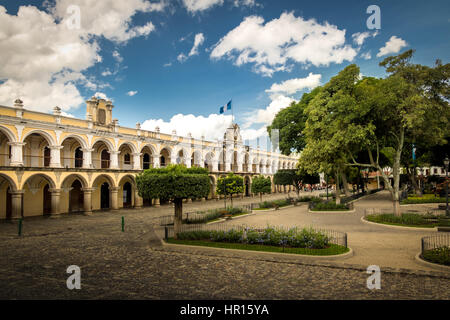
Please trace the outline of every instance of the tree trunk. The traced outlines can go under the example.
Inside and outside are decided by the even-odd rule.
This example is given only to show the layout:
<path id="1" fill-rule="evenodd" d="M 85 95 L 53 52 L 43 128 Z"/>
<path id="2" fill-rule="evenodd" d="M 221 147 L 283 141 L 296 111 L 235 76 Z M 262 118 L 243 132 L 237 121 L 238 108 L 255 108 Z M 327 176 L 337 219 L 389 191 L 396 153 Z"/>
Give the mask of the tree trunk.
<path id="1" fill-rule="evenodd" d="M 260 191 L 260 202 L 262 202 L 262 193 Z"/>
<path id="2" fill-rule="evenodd" d="M 336 204 L 340 204 L 341 203 L 340 194 L 340 188 L 339 183 L 340 185 L 339 177 L 340 173 L 339 175 L 339 171 L 338 169 L 336 176 L 336 186 L 335 190 Z"/>
<path id="3" fill-rule="evenodd" d="M 178 234 L 181 230 L 182 220 L 182 199 L 180 198 L 176 198 L 178 199 L 174 199 L 175 214 L 174 219 L 174 238 L 177 239 L 177 232 Z"/>
<path id="4" fill-rule="evenodd" d="M 231 204 L 231 208 L 233 208 L 233 194 L 231 194 L 230 197 Z"/>
<path id="5" fill-rule="evenodd" d="M 344 189 L 345 195 L 346 196 L 348 197 L 352 195 L 351 194 L 348 188 L 347 178 L 345 172 L 343 171 L 341 171 L 341 176 Z"/>
<path id="6" fill-rule="evenodd" d="M 417 182 L 416 177 L 416 168 L 411 168 L 407 167 L 407 170 L 408 176 L 415 191 L 415 194 L 420 197 L 422 197 L 423 196 L 422 191 Z"/>
<path id="7" fill-rule="evenodd" d="M 402 127 L 400 134 L 399 141 L 394 160 L 393 169 L 393 177 L 394 181 L 393 192 L 393 204 L 394 214 L 397 216 L 401 216 L 399 199 L 400 179 L 400 167 L 401 163 L 400 163 L 404 140 L 404 130 Z"/>

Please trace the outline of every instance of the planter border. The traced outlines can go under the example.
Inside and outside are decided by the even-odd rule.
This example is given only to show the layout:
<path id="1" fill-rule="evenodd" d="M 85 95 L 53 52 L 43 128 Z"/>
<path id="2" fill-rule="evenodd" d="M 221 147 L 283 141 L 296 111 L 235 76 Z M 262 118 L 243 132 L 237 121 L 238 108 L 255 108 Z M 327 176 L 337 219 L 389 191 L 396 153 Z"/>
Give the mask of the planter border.
<path id="1" fill-rule="evenodd" d="M 364 216 L 362 216 L 361 219 L 362 222 L 365 223 L 379 226 L 397 229 L 410 230 L 422 231 L 426 231 L 437 232 L 437 227 L 430 228 L 416 227 L 402 226 L 396 225 L 392 225 L 380 223 L 372 222 L 365 219 L 364 220 Z"/>
<path id="2" fill-rule="evenodd" d="M 415 259 L 417 262 L 424 266 L 425 266 L 438 269 L 442 271 L 450 272 L 450 266 L 447 266 L 435 263 L 430 262 L 426 260 L 421 257 L 421 252 L 420 252 L 416 254 Z"/>
<path id="3" fill-rule="evenodd" d="M 337 210 L 321 211 L 315 211 L 308 209 L 308 213 L 354 213 L 355 211 L 355 209 L 349 210 Z"/>
<path id="4" fill-rule="evenodd" d="M 322 256 L 318 255 L 312 255 L 289 253 L 284 253 L 263 251 L 249 250 L 238 249 L 222 248 L 202 246 L 199 245 L 175 244 L 168 243 L 162 239 L 160 240 L 164 247 L 181 248 L 185 248 L 189 250 L 198 249 L 208 250 L 212 251 L 221 252 L 236 253 L 241 254 L 245 253 L 248 254 L 250 253 L 268 257 L 282 257 L 280 258 L 289 257 L 297 257 L 302 259 L 319 260 L 324 260 L 328 259 L 333 260 L 344 259 L 353 256 L 354 253 L 352 248 L 348 247 L 349 251 L 345 253 L 336 255 L 326 255 Z"/>

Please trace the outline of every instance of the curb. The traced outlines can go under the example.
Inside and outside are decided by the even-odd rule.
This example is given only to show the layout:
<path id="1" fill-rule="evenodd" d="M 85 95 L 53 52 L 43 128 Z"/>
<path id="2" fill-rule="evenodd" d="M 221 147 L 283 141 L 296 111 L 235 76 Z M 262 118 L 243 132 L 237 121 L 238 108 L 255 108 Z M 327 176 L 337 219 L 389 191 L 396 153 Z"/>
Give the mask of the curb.
<path id="1" fill-rule="evenodd" d="M 348 210 L 342 210 L 326 211 L 313 211 L 309 209 L 308 208 L 308 213 L 314 213 L 312 214 L 317 213 L 353 213 L 357 210 L 356 209 Z"/>
<path id="2" fill-rule="evenodd" d="M 412 227 L 392 225 L 385 224 L 368 221 L 362 216 L 361 219 L 362 222 L 368 224 L 376 225 L 379 226 L 386 227 L 394 229 L 412 230 L 419 231 L 433 231 L 438 232 L 437 227 L 431 228 Z"/>
<path id="3" fill-rule="evenodd" d="M 420 252 L 415 256 L 415 260 L 421 265 L 433 268 L 438 269 L 441 271 L 450 272 L 450 266 L 441 265 L 436 263 L 429 262 L 421 258 L 421 252 Z"/>
<path id="4" fill-rule="evenodd" d="M 274 208 L 265 209 L 259 210 L 252 210 L 252 213 L 264 212 L 277 211 L 288 208 L 296 207 L 293 205 L 288 205 L 286 206 L 281 207 L 277 210 Z"/>
<path id="5" fill-rule="evenodd" d="M 241 215 L 234 217 L 231 218 L 231 220 L 237 219 L 253 215 L 255 215 L 255 213 L 253 213 L 253 210 L 252 212 L 247 214 Z M 206 225 L 218 223 L 227 221 L 229 219 L 221 218 L 219 220 L 211 222 L 206 223 Z"/>
<path id="6" fill-rule="evenodd" d="M 300 260 L 304 259 L 309 261 L 314 260 L 334 260 L 345 259 L 354 255 L 352 248 L 348 247 L 349 251 L 343 254 L 335 255 L 322 256 L 310 255 L 298 254 L 286 253 L 270 252 L 238 249 L 220 248 L 213 247 L 199 246 L 180 244 L 172 244 L 168 243 L 161 239 L 162 247 L 171 248 L 188 249 L 204 251 L 217 252 L 228 253 L 236 256 L 234 257 L 240 258 L 241 254 L 248 255 L 257 255 L 261 258 L 299 258 Z M 287 262 L 285 261 L 279 261 L 282 262 Z"/>

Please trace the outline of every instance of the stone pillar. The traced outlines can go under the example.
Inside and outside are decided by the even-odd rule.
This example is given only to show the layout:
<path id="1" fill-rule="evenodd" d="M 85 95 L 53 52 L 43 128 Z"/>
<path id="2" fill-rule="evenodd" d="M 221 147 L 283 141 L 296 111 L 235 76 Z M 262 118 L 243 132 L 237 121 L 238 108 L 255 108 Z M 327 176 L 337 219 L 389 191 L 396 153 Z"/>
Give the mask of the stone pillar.
<path id="1" fill-rule="evenodd" d="M 10 142 L 7 144 L 11 146 L 11 153 L 10 166 L 22 166 L 24 165 L 23 160 L 23 147 L 26 143 L 16 142 Z"/>
<path id="2" fill-rule="evenodd" d="M 159 168 L 160 166 L 160 159 L 159 155 L 154 155 L 153 158 L 153 167 L 155 168 Z"/>
<path id="3" fill-rule="evenodd" d="M 92 162 L 92 152 L 95 150 L 93 149 L 86 148 L 87 149 L 82 148 L 84 149 L 81 149 L 83 153 L 83 163 L 82 167 L 85 168 L 91 168 L 93 167 Z"/>
<path id="4" fill-rule="evenodd" d="M 136 188 L 135 193 L 135 194 L 134 198 L 135 196 L 134 207 L 137 209 L 142 208 L 143 206 L 143 198 L 139 196 L 138 190 Z"/>
<path id="5" fill-rule="evenodd" d="M 225 164 L 225 170 L 226 172 L 230 172 L 231 170 L 231 163 L 228 161 L 226 161 Z"/>
<path id="6" fill-rule="evenodd" d="M 92 213 L 92 196 L 93 188 L 83 188 L 82 191 L 83 191 L 84 199 L 84 215 L 91 215 Z"/>
<path id="7" fill-rule="evenodd" d="M 119 169 L 118 156 L 120 153 L 120 151 L 108 151 L 110 154 L 110 169 Z"/>
<path id="8" fill-rule="evenodd" d="M 213 161 L 212 164 L 212 171 L 214 172 L 218 172 L 219 170 L 219 165 L 218 161 Z"/>
<path id="9" fill-rule="evenodd" d="M 24 191 L 25 190 L 18 190 L 14 191 L 10 190 L 11 198 L 11 202 L 12 208 L 11 219 L 15 220 L 19 219 L 23 217 L 23 210 L 22 206 L 23 200 L 22 202 Z"/>
<path id="10" fill-rule="evenodd" d="M 49 166 L 53 168 L 59 168 L 61 167 L 60 156 L 60 150 L 64 147 L 62 146 L 51 146 L 49 147 L 50 151 L 50 161 Z"/>
<path id="11" fill-rule="evenodd" d="M 171 155 L 170 160 L 170 164 L 177 164 L 177 155 Z M 169 163 L 166 163 L 166 167 L 168 164 Z"/>
<path id="12" fill-rule="evenodd" d="M 111 209 L 113 210 L 117 210 L 119 209 L 118 200 L 118 194 L 119 188 L 117 187 L 110 187 L 110 192 L 111 198 L 110 196 L 111 202 Z"/>
<path id="13" fill-rule="evenodd" d="M 142 153 L 133 153 L 133 170 L 142 170 L 141 163 L 141 157 Z"/>
<path id="14" fill-rule="evenodd" d="M 59 217 L 60 213 L 60 203 L 61 189 L 49 189 L 49 190 L 51 193 L 51 216 L 54 217 Z"/>
<path id="15" fill-rule="evenodd" d="M 160 200 L 161 199 L 157 198 L 155 199 L 154 200 L 154 206 L 156 207 L 160 207 Z"/>
<path id="16" fill-rule="evenodd" d="M 243 172 L 243 164 L 242 163 L 238 163 L 237 166 L 237 171 L 239 172 Z"/>

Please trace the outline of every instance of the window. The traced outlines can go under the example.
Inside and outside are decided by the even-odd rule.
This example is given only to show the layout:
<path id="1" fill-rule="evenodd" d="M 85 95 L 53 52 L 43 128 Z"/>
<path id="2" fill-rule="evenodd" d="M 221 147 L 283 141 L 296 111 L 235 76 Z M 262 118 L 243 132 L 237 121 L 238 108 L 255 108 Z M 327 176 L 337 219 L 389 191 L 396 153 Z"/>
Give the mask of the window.
<path id="1" fill-rule="evenodd" d="M 82 167 L 83 161 L 83 153 L 80 146 L 75 151 L 75 168 L 79 168 Z"/>
<path id="2" fill-rule="evenodd" d="M 44 150 L 44 167 L 48 167 L 50 163 L 51 153 L 50 154 L 50 149 L 47 147 L 45 147 Z"/>
<path id="3" fill-rule="evenodd" d="M 127 165 L 131 164 L 131 157 L 129 153 L 126 153 L 124 156 L 124 164 L 129 164 Z"/>

